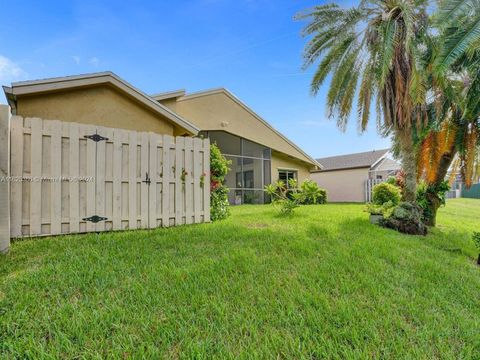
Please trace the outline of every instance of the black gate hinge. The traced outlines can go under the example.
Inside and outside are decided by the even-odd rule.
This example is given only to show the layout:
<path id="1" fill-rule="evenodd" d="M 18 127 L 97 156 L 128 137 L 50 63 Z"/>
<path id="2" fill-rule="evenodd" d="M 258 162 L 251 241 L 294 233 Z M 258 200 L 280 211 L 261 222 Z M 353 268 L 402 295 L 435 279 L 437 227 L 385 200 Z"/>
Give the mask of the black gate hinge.
<path id="1" fill-rule="evenodd" d="M 85 221 L 91 222 L 93 223 L 97 223 L 101 221 L 104 221 L 108 219 L 107 217 L 103 217 L 96 215 L 95 215 L 88 217 L 82 219 Z"/>
<path id="2" fill-rule="evenodd" d="M 104 137 L 98 134 L 93 134 L 91 135 L 86 135 L 84 136 L 85 138 L 93 140 L 95 142 L 110 140 L 106 137 Z"/>

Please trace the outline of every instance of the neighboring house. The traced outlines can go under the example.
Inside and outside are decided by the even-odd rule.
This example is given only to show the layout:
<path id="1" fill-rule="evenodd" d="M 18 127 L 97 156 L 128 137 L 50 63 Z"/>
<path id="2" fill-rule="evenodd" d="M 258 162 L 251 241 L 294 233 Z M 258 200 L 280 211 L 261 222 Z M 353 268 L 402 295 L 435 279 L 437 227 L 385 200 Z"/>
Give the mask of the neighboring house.
<path id="1" fill-rule="evenodd" d="M 320 165 L 227 90 L 221 89 L 207 91 L 186 95 L 184 90 L 150 96 L 137 89 L 111 72 L 91 74 L 13 83 L 11 87 L 3 87 L 13 114 L 29 117 L 67 121 L 140 131 L 147 131 L 175 136 L 204 136 L 210 138 L 232 162 L 232 169 L 227 178 L 227 186 L 231 189 L 229 199 L 232 204 L 247 203 L 261 203 L 265 202 L 263 186 L 279 179 L 286 180 L 293 177 L 301 181 L 309 177 L 310 171 L 320 169 Z"/>
<path id="2" fill-rule="evenodd" d="M 286 182 L 290 178 L 295 178 L 300 182 L 310 177 L 310 171 L 320 168 L 319 164 L 279 132 L 230 92 L 223 88 L 187 94 L 182 90 L 154 95 L 152 97 L 181 116 L 188 119 L 201 129 L 200 135 L 209 137 L 212 143 L 216 143 L 224 155 L 232 162 L 231 169 L 226 179 L 226 184 L 230 189 L 229 200 L 231 204 L 250 203 L 265 203 L 264 186 L 280 179 Z"/>
<path id="3" fill-rule="evenodd" d="M 389 176 L 393 175 L 401 168 L 399 163 L 392 159 L 389 153 L 389 149 L 384 149 L 365 152 L 322 158 L 316 160 L 323 166 L 321 170 L 312 172 L 311 179 L 317 182 L 321 188 L 325 188 L 328 192 L 328 200 L 332 202 L 362 202 L 366 201 L 366 182 L 369 180 L 386 180 Z"/>

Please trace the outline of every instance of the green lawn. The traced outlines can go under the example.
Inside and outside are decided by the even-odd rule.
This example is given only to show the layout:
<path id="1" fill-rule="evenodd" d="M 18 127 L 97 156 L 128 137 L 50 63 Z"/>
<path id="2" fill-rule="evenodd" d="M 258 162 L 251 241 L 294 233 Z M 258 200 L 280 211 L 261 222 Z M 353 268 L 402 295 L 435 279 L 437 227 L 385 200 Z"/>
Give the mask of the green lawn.
<path id="1" fill-rule="evenodd" d="M 7 258 L 0 258 L 0 358 L 102 358 L 106 357 L 235 358 L 424 358 L 480 358 L 480 268 L 475 265 L 476 253 L 469 236 L 480 224 L 480 200 L 451 200 L 446 208 L 441 209 L 438 228 L 426 237 L 405 236 L 370 224 L 362 205 L 329 205 L 300 207 L 292 218 L 278 218 L 270 206 L 249 206 L 235 207 L 229 220 L 218 223 L 157 230 L 50 238 L 15 242 Z"/>

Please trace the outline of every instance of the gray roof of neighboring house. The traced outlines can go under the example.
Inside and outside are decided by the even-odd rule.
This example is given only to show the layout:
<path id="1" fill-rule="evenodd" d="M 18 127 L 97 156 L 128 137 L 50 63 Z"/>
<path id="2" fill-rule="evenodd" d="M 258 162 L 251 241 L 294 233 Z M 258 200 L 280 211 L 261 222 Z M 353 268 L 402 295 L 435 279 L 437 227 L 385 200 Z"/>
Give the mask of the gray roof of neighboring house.
<path id="1" fill-rule="evenodd" d="M 320 171 L 327 171 L 345 169 L 363 168 L 372 166 L 388 153 L 391 149 L 385 149 L 381 150 L 376 150 L 358 153 L 335 156 L 316 159 L 322 166 L 324 168 Z"/>

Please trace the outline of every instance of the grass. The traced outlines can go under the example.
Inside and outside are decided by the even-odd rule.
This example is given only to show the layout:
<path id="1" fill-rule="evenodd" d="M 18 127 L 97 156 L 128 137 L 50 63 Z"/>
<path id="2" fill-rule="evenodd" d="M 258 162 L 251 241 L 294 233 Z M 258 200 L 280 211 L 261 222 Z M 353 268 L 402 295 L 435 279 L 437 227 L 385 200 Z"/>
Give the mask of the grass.
<path id="1" fill-rule="evenodd" d="M 14 242 L 9 256 L 0 259 L 0 358 L 103 358 L 107 357 L 148 358 L 353 358 L 480 358 L 480 268 L 475 265 L 476 252 L 469 236 L 478 228 L 480 216 L 480 200 L 452 200 L 440 211 L 438 228 L 426 237 L 407 236 L 371 225 L 361 205 L 343 205 L 307 206 L 299 208 L 294 216 L 286 219 L 278 217 L 270 206 L 245 206 L 232 208 L 232 218 L 218 223 L 157 230 L 72 236 Z"/>

